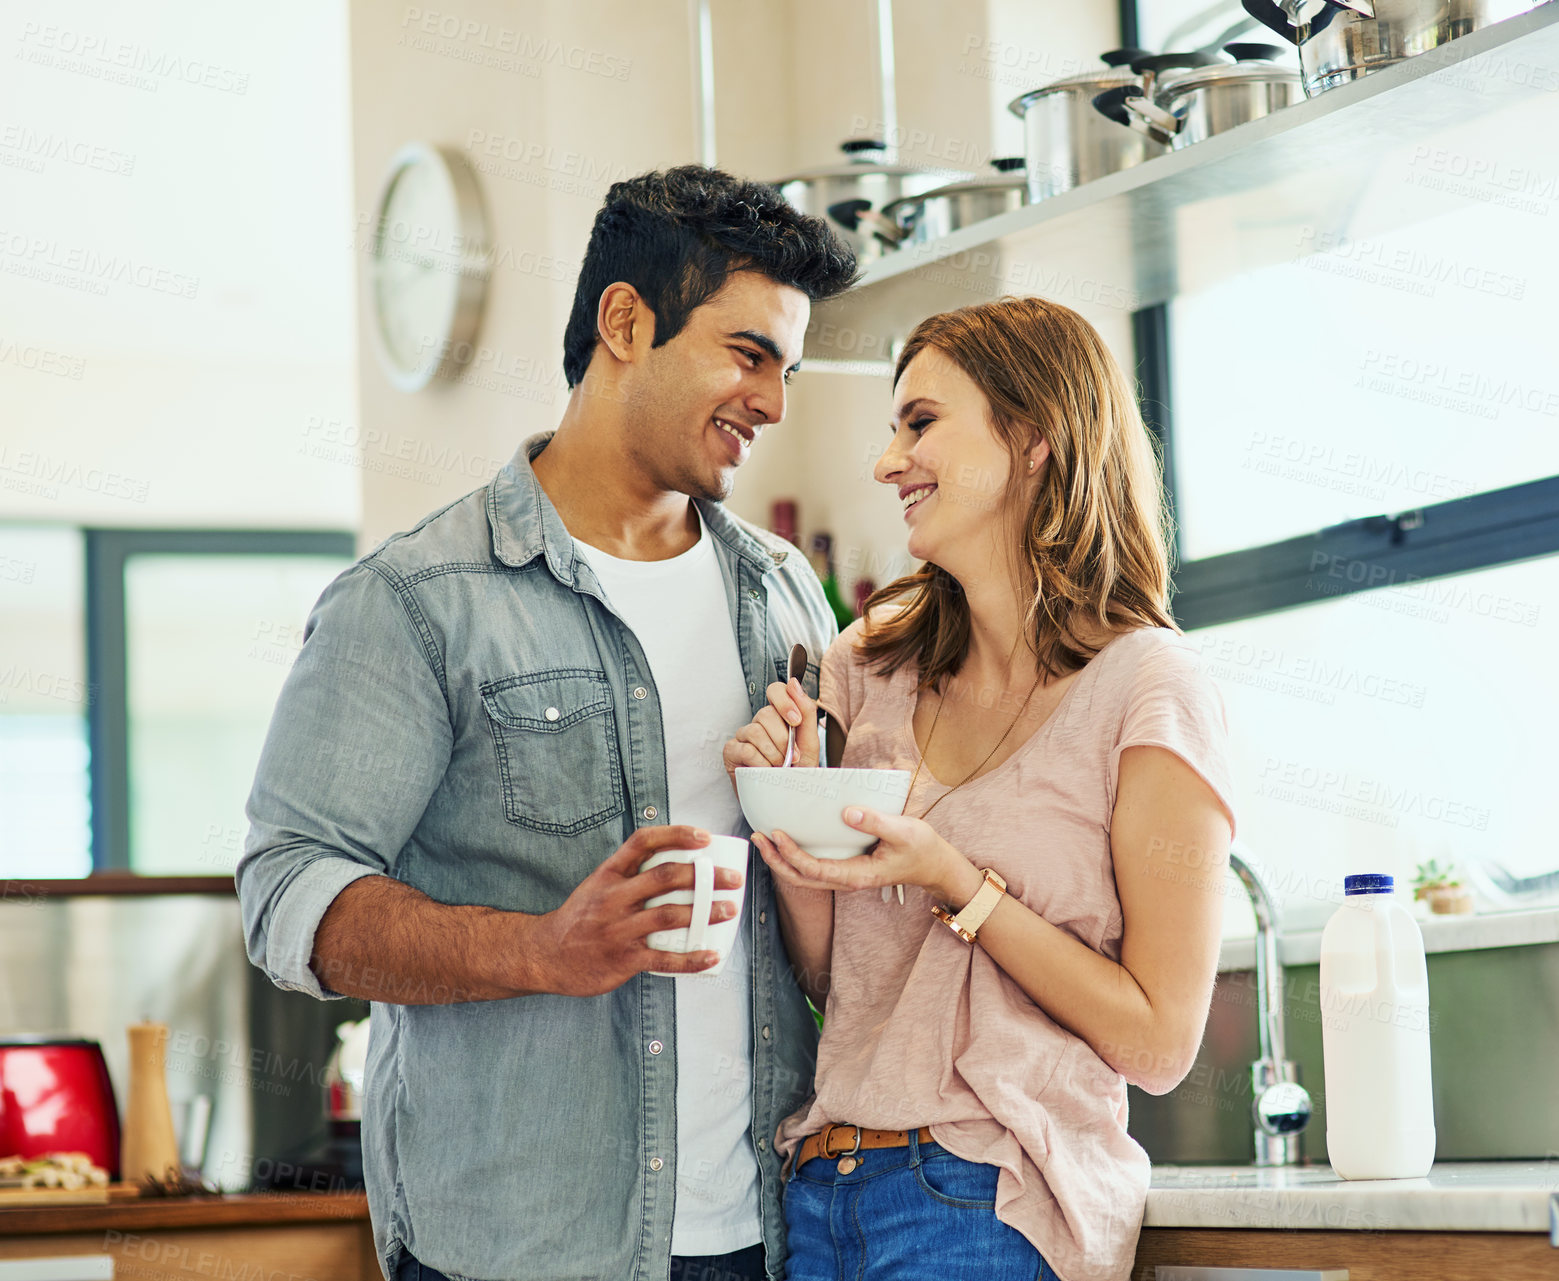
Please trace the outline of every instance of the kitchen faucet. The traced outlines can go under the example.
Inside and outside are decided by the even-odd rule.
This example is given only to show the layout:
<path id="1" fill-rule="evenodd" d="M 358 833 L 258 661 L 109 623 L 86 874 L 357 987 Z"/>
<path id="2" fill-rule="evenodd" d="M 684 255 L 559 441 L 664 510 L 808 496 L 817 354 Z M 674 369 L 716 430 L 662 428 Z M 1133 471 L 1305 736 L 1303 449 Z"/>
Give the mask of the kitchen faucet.
<path id="1" fill-rule="evenodd" d="M 1244 847 L 1237 842 L 1230 850 L 1230 865 L 1250 896 L 1256 923 L 1255 960 L 1260 1058 L 1251 1066 L 1252 1080 L 1255 1162 L 1258 1166 L 1292 1165 L 1298 1163 L 1300 1134 L 1312 1117 L 1310 1094 L 1297 1081 L 1297 1066 L 1286 1058 L 1284 1015 L 1284 978 L 1278 952 L 1279 913 L 1274 899 L 1254 869 Z"/>

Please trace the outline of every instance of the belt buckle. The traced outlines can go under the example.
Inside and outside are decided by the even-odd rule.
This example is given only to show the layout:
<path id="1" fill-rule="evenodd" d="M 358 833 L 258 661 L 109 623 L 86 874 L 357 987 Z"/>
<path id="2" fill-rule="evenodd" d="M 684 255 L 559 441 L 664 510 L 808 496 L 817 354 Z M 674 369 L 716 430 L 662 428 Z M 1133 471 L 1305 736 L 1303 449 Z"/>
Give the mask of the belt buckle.
<path id="1" fill-rule="evenodd" d="M 848 1176 L 859 1164 L 858 1158 L 863 1130 L 858 1126 L 849 1127 L 855 1129 L 855 1141 L 853 1147 L 847 1152 L 842 1151 L 837 1153 L 830 1151 L 830 1141 L 834 1128 L 847 1128 L 831 1122 L 824 1131 L 819 1154 L 826 1159 L 838 1159 L 837 1171 Z"/>

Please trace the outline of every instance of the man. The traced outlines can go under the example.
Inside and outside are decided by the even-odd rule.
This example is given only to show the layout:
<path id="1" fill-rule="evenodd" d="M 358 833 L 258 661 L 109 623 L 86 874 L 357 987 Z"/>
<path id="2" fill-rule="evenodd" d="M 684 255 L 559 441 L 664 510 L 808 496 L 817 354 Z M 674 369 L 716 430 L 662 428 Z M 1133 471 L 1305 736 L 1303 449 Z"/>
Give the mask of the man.
<path id="1" fill-rule="evenodd" d="M 849 287 L 855 261 L 821 220 L 796 213 L 771 188 L 691 165 L 614 184 L 592 230 L 563 344 L 570 398 L 557 431 L 528 439 L 492 482 L 380 545 L 325 590 L 278 703 L 249 803 L 250 832 L 237 877 L 251 959 L 283 988 L 374 1001 L 364 1112 L 365 1167 L 377 1247 L 389 1277 L 544 1281 L 781 1278 L 785 1259 L 774 1129 L 810 1088 L 816 1031 L 781 946 L 773 887 L 761 860 L 749 861 L 739 940 L 720 978 L 698 976 L 714 956 L 649 950 L 646 934 L 689 924 L 691 907 L 643 908 L 646 898 L 694 884 L 687 863 L 638 872 L 655 850 L 702 845 L 708 832 L 747 833 L 721 761 L 722 743 L 760 708 L 798 640 L 818 659 L 835 631 L 818 582 L 801 554 L 721 507 L 759 435 L 781 420 L 812 303 Z M 743 884 L 741 873 L 722 872 L 717 888 Z"/>

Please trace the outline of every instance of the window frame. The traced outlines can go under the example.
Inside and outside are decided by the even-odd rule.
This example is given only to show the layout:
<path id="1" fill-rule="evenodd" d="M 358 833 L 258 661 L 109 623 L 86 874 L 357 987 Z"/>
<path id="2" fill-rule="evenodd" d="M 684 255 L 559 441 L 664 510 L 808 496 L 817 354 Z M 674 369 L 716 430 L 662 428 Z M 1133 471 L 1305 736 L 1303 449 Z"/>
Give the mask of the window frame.
<path id="1" fill-rule="evenodd" d="M 1403 586 L 1478 569 L 1496 567 L 1559 552 L 1559 478 L 1558 474 L 1433 504 L 1358 518 L 1282 540 L 1207 557 L 1183 559 L 1178 523 L 1174 527 L 1173 615 L 1187 631 L 1364 591 Z M 1162 304 L 1133 313 L 1133 332 L 1137 380 L 1144 421 L 1157 442 L 1163 460 L 1165 497 L 1172 517 L 1179 507 L 1173 464 L 1173 390 L 1170 371 L 1171 337 L 1167 305 Z"/>
<path id="2" fill-rule="evenodd" d="M 1167 302 L 1132 313 L 1133 352 L 1142 417 L 1160 453 L 1165 497 L 1172 528 L 1172 614 L 1186 631 L 1249 618 L 1358 592 L 1405 585 L 1473 570 L 1500 566 L 1559 552 L 1559 474 L 1416 508 L 1358 518 L 1284 540 L 1202 558 L 1183 559 L 1173 445 L 1172 335 Z M 1121 46 L 1135 46 L 1139 38 L 1138 0 L 1118 0 Z"/>
<path id="3" fill-rule="evenodd" d="M 88 708 L 90 839 L 92 873 L 113 873 L 116 879 L 131 877 L 148 892 L 160 892 L 165 882 L 209 882 L 211 890 L 232 890 L 232 878 L 146 875 L 134 872 L 130 864 L 130 782 L 125 568 L 130 557 L 146 554 L 174 555 L 337 556 L 356 558 L 356 535 L 349 531 L 327 530 L 152 529 L 82 527 L 85 556 L 85 641 Z M 90 878 L 52 882 L 59 886 L 89 887 Z"/>

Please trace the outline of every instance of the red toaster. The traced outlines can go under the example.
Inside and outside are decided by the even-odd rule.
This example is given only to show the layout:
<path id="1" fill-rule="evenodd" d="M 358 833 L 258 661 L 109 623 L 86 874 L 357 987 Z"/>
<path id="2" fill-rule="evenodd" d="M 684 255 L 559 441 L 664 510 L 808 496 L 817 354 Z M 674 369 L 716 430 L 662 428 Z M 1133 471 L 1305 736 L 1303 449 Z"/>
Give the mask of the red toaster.
<path id="1" fill-rule="evenodd" d="M 55 1152 L 82 1152 L 117 1180 L 120 1166 L 120 1124 L 113 1088 L 99 1043 L 91 1040 L 59 1037 L 13 1035 L 0 1037 L 0 1156 L 36 1157 Z"/>

